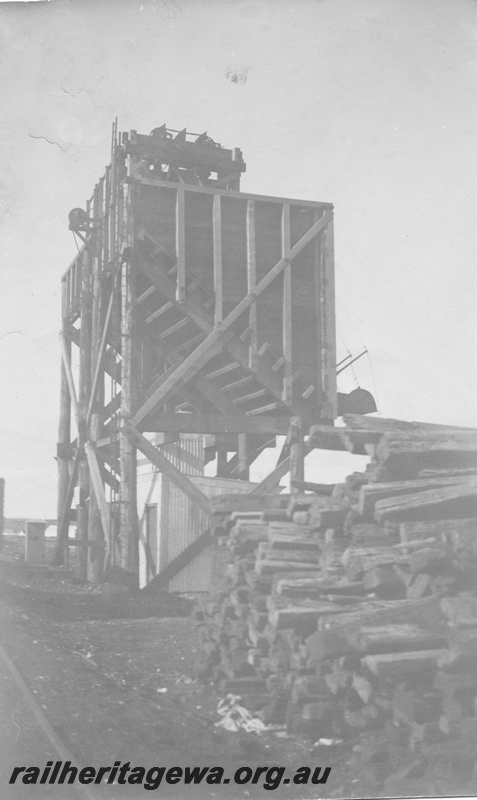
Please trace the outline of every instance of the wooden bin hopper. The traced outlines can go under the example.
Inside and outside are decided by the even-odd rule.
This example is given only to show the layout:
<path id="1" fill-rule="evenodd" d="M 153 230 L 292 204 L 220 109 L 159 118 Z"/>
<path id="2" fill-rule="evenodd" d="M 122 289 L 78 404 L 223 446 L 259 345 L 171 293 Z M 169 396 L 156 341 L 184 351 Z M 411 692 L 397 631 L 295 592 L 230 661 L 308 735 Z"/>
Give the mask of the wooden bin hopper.
<path id="1" fill-rule="evenodd" d="M 57 562 L 61 562 L 73 505 L 77 510 L 80 576 L 100 580 L 104 569 L 115 563 L 138 574 L 137 454 L 138 450 L 206 514 L 209 502 L 203 492 L 161 452 L 161 447 L 187 433 L 212 437 L 218 476 L 248 480 L 250 464 L 279 434 L 289 437 L 271 481 L 272 486 L 291 465 L 299 475 L 304 454 L 303 436 L 313 424 L 332 425 L 337 413 L 334 297 L 333 213 L 332 204 L 241 193 L 238 184 L 245 167 L 239 150 L 226 150 L 206 136 L 160 127 L 149 136 L 113 132 L 112 159 L 85 210 L 70 213 L 70 226 L 84 244 L 62 279 L 61 390 L 58 455 L 59 481 Z"/>

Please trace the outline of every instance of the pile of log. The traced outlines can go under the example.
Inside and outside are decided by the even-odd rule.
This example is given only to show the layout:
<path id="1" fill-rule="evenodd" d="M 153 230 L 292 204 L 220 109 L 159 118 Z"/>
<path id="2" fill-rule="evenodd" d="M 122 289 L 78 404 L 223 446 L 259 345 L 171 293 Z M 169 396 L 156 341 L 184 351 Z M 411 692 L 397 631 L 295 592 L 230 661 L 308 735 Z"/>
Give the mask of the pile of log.
<path id="1" fill-rule="evenodd" d="M 285 724 L 290 734 L 356 745 L 367 736 L 375 736 L 388 792 L 416 794 L 416 781 L 429 781 L 429 771 L 444 764 L 469 780 L 476 778 L 477 709 L 477 431 L 348 415 L 339 434 L 349 449 L 364 448 L 372 457 L 366 471 L 349 475 L 343 483 L 285 495 L 242 495 L 216 498 L 214 509 L 220 540 L 229 555 L 225 572 L 196 615 L 207 660 L 204 673 L 213 678 L 222 694 L 232 692 L 242 696 L 242 703 L 267 724 Z"/>

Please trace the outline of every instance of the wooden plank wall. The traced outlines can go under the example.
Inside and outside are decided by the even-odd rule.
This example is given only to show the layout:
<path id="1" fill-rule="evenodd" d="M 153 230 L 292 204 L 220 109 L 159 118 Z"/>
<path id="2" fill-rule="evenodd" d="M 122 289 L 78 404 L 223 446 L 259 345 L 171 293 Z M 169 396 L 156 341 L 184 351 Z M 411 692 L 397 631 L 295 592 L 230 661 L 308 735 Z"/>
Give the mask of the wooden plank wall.
<path id="1" fill-rule="evenodd" d="M 220 283 L 222 308 L 215 311 L 224 318 L 248 294 L 247 266 L 250 255 L 247 237 L 247 213 L 254 218 L 256 279 L 257 284 L 282 257 L 284 202 L 279 199 L 258 197 L 251 203 L 249 195 L 221 194 L 220 204 L 216 204 L 215 216 L 219 215 L 222 233 L 220 241 L 216 241 L 215 267 L 217 272 L 217 247 L 221 245 L 222 278 Z M 330 376 L 323 363 L 323 348 L 334 354 L 334 331 L 331 325 L 326 326 L 328 342 L 322 342 L 324 328 L 321 318 L 323 284 L 321 277 L 322 245 L 319 237 L 307 245 L 293 260 L 287 279 L 291 288 L 291 302 L 286 307 L 289 316 L 285 348 L 291 352 L 291 374 L 297 371 L 307 384 L 316 386 L 308 403 L 319 413 L 324 375 Z M 185 228 L 183 239 L 185 272 L 189 280 L 193 276 L 207 292 L 214 293 L 214 241 L 213 218 L 214 195 L 211 191 L 182 188 L 184 194 L 183 215 Z M 177 187 L 141 186 L 138 192 L 138 222 L 154 239 L 162 250 L 160 257 L 165 268 L 173 268 L 176 261 L 176 241 Z M 256 315 L 258 349 L 266 343 L 270 345 L 273 356 L 278 359 L 284 355 L 284 274 L 277 277 L 256 301 L 256 309 L 245 311 L 232 327 L 238 336 L 246 330 Z M 322 212 L 319 204 L 291 201 L 289 207 L 289 230 L 286 235 L 291 247 L 309 230 Z M 334 321 L 332 282 L 326 304 L 330 318 Z M 183 340 L 187 341 L 191 333 L 184 329 Z M 162 318 L 167 329 L 167 310 Z M 179 333 L 174 341 L 181 341 Z"/>

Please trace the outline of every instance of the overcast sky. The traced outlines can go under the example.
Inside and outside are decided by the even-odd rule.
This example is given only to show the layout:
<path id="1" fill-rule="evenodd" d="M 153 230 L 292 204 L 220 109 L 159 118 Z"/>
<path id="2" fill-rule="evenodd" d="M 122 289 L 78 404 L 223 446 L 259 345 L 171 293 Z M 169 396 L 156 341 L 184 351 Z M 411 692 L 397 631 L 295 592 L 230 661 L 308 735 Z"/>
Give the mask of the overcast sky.
<path id="1" fill-rule="evenodd" d="M 117 115 L 120 129 L 146 133 L 163 122 L 176 129 L 205 130 L 225 147 L 241 146 L 248 168 L 241 185 L 244 191 L 333 202 L 335 207 L 338 344 L 340 356 L 368 347 L 370 355 L 344 374 L 340 389 L 348 392 L 358 383 L 376 393 L 381 415 L 476 426 L 477 187 L 476 182 L 476 4 L 470 0 L 294 0 L 54 0 L 47 2 L 0 4 L 0 85 L 3 104 L 1 134 L 0 209 L 2 263 L 0 273 L 0 473 L 7 481 L 6 515 L 54 516 L 56 512 L 56 450 L 59 376 L 60 278 L 77 251 L 66 220 L 70 208 L 83 205 L 109 159 L 112 120 Z M 334 480 L 345 475 L 338 455 L 316 454 L 308 479 Z M 360 468 L 361 460 L 354 459 L 345 468 Z"/>

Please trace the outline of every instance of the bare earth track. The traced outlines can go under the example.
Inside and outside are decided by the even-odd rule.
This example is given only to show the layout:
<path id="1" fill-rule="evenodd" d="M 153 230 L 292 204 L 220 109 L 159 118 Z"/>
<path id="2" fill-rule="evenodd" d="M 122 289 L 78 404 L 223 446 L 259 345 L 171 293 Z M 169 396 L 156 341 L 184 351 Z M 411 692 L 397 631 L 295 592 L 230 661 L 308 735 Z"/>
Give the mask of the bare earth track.
<path id="1" fill-rule="evenodd" d="M 270 792 L 257 785 L 160 786 L 154 794 L 179 800 L 184 797 L 237 798 L 257 797 L 296 798 L 366 796 L 344 763 L 349 752 L 325 759 L 323 749 L 298 740 L 279 738 L 272 734 L 230 733 L 215 727 L 217 698 L 213 685 L 196 679 L 200 666 L 199 642 L 190 614 L 193 604 L 185 598 L 164 594 L 146 598 L 115 595 L 106 587 L 95 589 L 73 582 L 68 574 L 26 569 L 23 565 L 5 561 L 0 562 L 1 640 L 49 722 L 82 766 L 112 765 L 115 760 L 137 766 L 222 766 L 230 777 L 239 766 L 286 766 L 290 771 L 302 766 L 333 766 L 325 791 L 291 785 Z M 37 797 L 82 797 L 74 786 L 52 787 L 7 786 L 13 765 L 45 766 L 46 761 L 59 758 L 27 708 L 4 664 L 0 665 L 2 722 L 0 729 L 2 799 L 9 800 Z M 101 786 L 106 797 L 119 800 L 145 795 L 142 786 Z"/>

